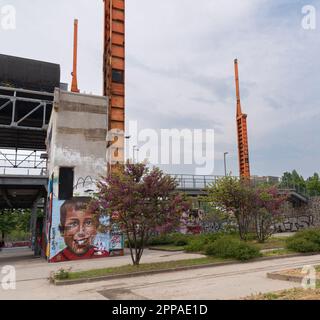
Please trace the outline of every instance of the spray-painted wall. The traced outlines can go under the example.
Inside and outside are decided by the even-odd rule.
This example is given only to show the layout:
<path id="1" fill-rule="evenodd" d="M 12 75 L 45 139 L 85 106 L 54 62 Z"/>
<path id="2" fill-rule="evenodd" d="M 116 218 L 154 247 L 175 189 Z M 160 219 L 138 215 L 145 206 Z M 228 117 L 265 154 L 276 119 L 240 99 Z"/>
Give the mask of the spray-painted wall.
<path id="1" fill-rule="evenodd" d="M 276 233 L 289 232 L 295 232 L 303 229 L 315 227 L 320 228 L 320 197 L 311 197 L 307 203 L 294 204 L 289 201 L 285 202 L 273 226 Z M 194 210 L 190 213 L 183 216 L 183 224 L 180 230 L 183 233 L 190 233 L 194 234 L 201 233 L 212 233 L 229 230 L 237 230 L 237 224 L 234 218 L 222 218 L 217 215 L 206 214 L 206 210 L 197 209 L 199 210 Z M 254 233 L 254 226 L 252 223 L 252 230 Z"/>
<path id="2" fill-rule="evenodd" d="M 107 120 L 108 100 L 104 97 L 72 93 L 56 89 L 52 114 L 48 130 L 47 140 L 48 162 L 48 172 L 49 176 L 47 221 L 46 232 L 48 241 L 47 256 L 51 262 L 102 257 L 123 254 L 123 237 L 118 231 L 110 230 L 109 221 L 105 219 L 98 219 L 88 208 L 90 197 L 96 189 L 96 182 L 101 175 L 106 175 L 107 165 L 106 156 L 107 140 Z M 73 176 L 71 197 L 67 199 L 61 199 L 60 190 L 63 186 L 59 174 L 62 168 L 71 168 Z"/>
<path id="3" fill-rule="evenodd" d="M 313 197 L 309 199 L 307 204 L 294 205 L 290 202 L 286 202 L 282 210 L 281 221 L 274 224 L 276 232 L 294 232 L 299 230 L 308 228 L 313 227 L 320 227 L 320 197 Z"/>

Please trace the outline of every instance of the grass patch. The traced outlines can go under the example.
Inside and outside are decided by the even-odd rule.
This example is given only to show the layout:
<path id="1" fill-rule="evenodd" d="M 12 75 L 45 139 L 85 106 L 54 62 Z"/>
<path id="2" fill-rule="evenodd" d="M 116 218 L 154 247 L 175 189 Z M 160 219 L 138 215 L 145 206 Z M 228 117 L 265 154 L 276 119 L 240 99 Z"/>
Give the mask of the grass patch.
<path id="1" fill-rule="evenodd" d="M 253 295 L 249 297 L 245 298 L 245 300 L 320 300 L 320 289 L 318 285 L 315 290 L 311 289 L 305 290 L 302 288 L 296 288 L 288 290 L 278 291 L 280 292 L 274 292 L 263 294 Z"/>
<path id="2" fill-rule="evenodd" d="M 263 257 L 267 257 L 280 256 L 291 254 L 293 254 L 296 252 L 286 249 L 275 249 L 270 251 L 264 252 L 263 253 Z"/>
<path id="3" fill-rule="evenodd" d="M 138 272 L 147 271 L 152 271 L 156 270 L 169 269 L 181 267 L 194 266 L 210 264 L 222 262 L 227 260 L 211 257 L 203 257 L 205 258 L 190 259 L 186 260 L 174 261 L 163 262 L 157 263 L 141 264 L 140 266 L 136 266 L 130 265 L 108 268 L 92 270 L 76 272 L 68 272 L 68 280 L 99 277 L 103 276 L 114 275 L 130 274 Z"/>
<path id="4" fill-rule="evenodd" d="M 252 241 L 251 243 L 257 246 L 259 250 L 265 250 L 272 249 L 285 248 L 286 246 L 286 239 L 283 237 L 272 237 L 268 239 L 267 239 L 265 243 L 260 243 L 256 241 Z"/>

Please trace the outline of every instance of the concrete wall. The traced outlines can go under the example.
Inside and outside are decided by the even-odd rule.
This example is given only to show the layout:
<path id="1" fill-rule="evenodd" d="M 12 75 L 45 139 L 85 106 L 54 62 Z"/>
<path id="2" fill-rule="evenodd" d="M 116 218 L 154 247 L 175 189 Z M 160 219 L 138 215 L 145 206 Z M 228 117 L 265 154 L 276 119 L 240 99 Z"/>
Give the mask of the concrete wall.
<path id="1" fill-rule="evenodd" d="M 73 191 L 78 195 L 83 195 L 82 181 L 87 177 L 87 182 L 97 179 L 101 175 L 105 175 L 107 166 L 106 153 L 107 144 L 106 140 L 107 132 L 107 118 L 108 102 L 106 97 L 77 94 L 56 89 L 54 101 L 54 105 L 48 131 L 47 144 L 49 156 L 48 166 L 48 170 L 50 177 L 53 173 L 56 178 L 59 174 L 59 167 L 74 167 L 74 185 L 78 187 Z"/>

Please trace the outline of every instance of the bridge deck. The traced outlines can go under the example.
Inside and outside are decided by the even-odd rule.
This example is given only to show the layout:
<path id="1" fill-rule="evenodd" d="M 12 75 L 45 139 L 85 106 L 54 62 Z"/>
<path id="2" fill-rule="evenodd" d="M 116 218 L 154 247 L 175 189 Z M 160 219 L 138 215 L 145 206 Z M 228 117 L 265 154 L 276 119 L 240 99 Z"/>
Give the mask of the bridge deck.
<path id="1" fill-rule="evenodd" d="M 39 197 L 45 197 L 47 191 L 48 177 L 44 176 L 6 175 L 0 175 L 0 209 L 17 208 L 31 208 L 32 206 Z"/>

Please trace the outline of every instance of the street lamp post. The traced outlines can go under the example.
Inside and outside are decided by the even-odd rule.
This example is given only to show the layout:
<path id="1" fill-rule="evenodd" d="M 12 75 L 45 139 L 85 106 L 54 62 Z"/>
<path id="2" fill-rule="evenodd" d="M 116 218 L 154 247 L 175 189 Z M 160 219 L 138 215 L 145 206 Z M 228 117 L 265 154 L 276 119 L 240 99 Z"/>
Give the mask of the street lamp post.
<path id="1" fill-rule="evenodd" d="M 224 154 L 224 166 L 225 176 L 227 176 L 227 169 L 226 160 L 226 156 L 230 153 L 226 152 Z"/>
<path id="2" fill-rule="evenodd" d="M 136 146 L 133 146 L 133 165 L 135 162 L 135 151 L 137 151 L 138 153 L 139 149 L 138 146 L 134 145 Z"/>
<path id="3" fill-rule="evenodd" d="M 123 138 L 126 138 L 124 139 L 128 141 L 132 138 L 131 137 L 130 135 L 127 135 Z M 129 156 L 128 154 L 127 156 L 127 148 L 126 146 L 125 151 L 127 159 L 128 161 L 129 159 L 128 160 Z"/>

